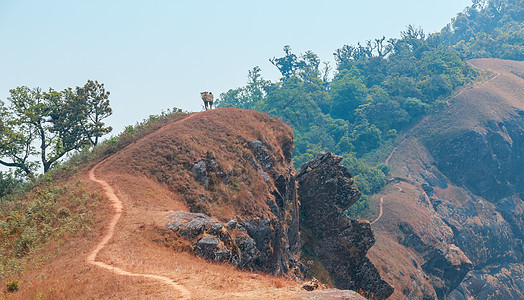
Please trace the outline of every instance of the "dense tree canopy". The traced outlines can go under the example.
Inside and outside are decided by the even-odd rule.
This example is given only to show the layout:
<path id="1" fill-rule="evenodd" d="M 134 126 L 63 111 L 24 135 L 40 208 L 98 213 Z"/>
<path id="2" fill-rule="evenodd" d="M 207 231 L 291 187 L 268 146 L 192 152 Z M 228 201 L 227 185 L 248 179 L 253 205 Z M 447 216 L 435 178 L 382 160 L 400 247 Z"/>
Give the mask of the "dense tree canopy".
<path id="1" fill-rule="evenodd" d="M 31 177 L 39 164 L 30 160 L 39 156 L 42 169 L 45 173 L 61 158 L 72 151 L 88 146 L 97 144 L 99 137 L 111 131 L 111 127 L 105 126 L 102 120 L 112 114 L 108 99 L 109 93 L 105 91 L 104 85 L 89 80 L 83 87 L 69 88 L 61 92 L 50 89 L 45 93 L 39 88 L 31 89 L 24 86 L 10 90 L 9 104 L 0 101 L 0 164 L 9 167 L 13 167 Z"/>
<path id="2" fill-rule="evenodd" d="M 517 60 L 524 60 L 524 0 L 473 0 L 473 4 L 460 13 L 445 27 L 441 31 L 430 36 L 428 42 L 435 47 L 451 48 L 463 58 L 475 58 L 490 57 Z"/>
<path id="3" fill-rule="evenodd" d="M 290 46 L 284 46 L 284 56 L 270 59 L 283 76 L 275 83 L 262 79 L 258 66 L 250 72 L 250 80 L 246 86 L 229 91 L 221 95 L 217 105 L 224 107 L 230 106 L 259 110 L 284 119 L 294 128 L 296 137 L 294 159 L 296 168 L 320 151 L 332 151 L 345 157 L 344 163 L 350 167 L 359 188 L 367 195 L 377 192 L 385 183 L 387 166 L 380 164 L 380 155 L 396 138 L 398 133 L 404 131 L 428 114 L 446 104 L 446 100 L 458 88 L 472 82 L 480 73 L 463 59 L 480 56 L 522 59 L 523 23 L 523 9 L 522 0 L 476 0 L 439 33 L 427 35 L 420 27 L 408 26 L 399 39 L 380 38 L 355 45 L 346 45 L 334 51 L 336 69 L 332 80 L 328 80 L 329 63 L 321 70 L 322 61 L 311 50 L 301 54 L 294 54 Z M 366 205 L 359 203 L 357 210 Z"/>

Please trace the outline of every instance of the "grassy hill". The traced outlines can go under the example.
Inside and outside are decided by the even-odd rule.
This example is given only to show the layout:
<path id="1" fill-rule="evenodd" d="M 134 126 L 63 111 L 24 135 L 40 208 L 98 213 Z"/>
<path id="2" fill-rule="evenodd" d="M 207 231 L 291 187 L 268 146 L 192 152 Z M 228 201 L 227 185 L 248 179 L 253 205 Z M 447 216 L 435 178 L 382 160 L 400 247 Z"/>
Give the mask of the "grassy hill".
<path id="1" fill-rule="evenodd" d="M 171 298 L 179 296 L 178 291 L 157 281 L 141 277 L 122 276 L 86 263 L 86 257 L 106 234 L 108 221 L 113 217 L 114 211 L 99 185 L 88 178 L 87 172 L 97 164 L 96 175 L 109 183 L 123 203 L 123 213 L 115 228 L 115 233 L 98 255 L 97 260 L 130 272 L 167 276 L 186 288 L 195 299 L 207 299 L 225 296 L 232 298 L 266 299 L 270 297 L 288 299 L 296 296 L 297 282 L 260 273 L 241 272 L 225 264 L 210 263 L 187 252 L 184 244 L 173 244 L 163 229 L 167 220 L 163 217 L 173 211 L 202 211 L 225 221 L 235 216 L 267 215 L 268 188 L 257 171 L 243 165 L 243 147 L 246 141 L 261 139 L 273 148 L 272 161 L 277 162 L 291 156 L 293 135 L 289 127 L 263 114 L 233 109 L 221 109 L 212 111 L 188 115 L 178 112 L 167 114 L 127 128 L 120 136 L 107 141 L 90 153 L 83 153 L 23 192 L 1 201 L 0 220 L 2 238 L 0 280 L 0 297 L 11 299 L 58 299 Z M 195 184 L 189 167 L 200 159 L 213 155 L 224 170 L 229 172 L 230 185 L 209 182 L 211 190 Z M 204 202 L 199 196 L 207 197 Z"/>

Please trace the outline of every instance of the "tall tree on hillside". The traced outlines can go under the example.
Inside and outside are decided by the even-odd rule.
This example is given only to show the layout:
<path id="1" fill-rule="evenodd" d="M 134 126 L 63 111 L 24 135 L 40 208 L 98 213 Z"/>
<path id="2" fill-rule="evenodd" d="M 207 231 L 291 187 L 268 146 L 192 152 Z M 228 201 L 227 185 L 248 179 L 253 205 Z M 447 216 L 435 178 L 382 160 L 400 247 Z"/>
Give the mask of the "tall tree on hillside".
<path id="1" fill-rule="evenodd" d="M 354 67 L 350 70 L 343 70 L 338 73 L 331 84 L 331 95 L 332 99 L 331 116 L 335 118 L 340 118 L 352 122 L 354 119 L 354 111 L 365 101 L 367 90 L 362 75 L 356 67 Z"/>
<path id="2" fill-rule="evenodd" d="M 298 59 L 296 55 L 291 52 L 291 48 L 288 44 L 284 48 L 285 56 L 284 56 L 280 58 L 274 58 L 270 59 L 270 62 L 276 67 L 277 67 L 284 78 L 288 78 L 293 75 L 295 74 L 295 70 L 297 69 L 298 65 Z"/>
<path id="3" fill-rule="evenodd" d="M 9 112 L 2 101 L 0 101 L 0 165 L 16 168 L 32 178 L 33 174 L 34 164 L 29 163 L 28 160 L 30 155 L 34 154 L 32 143 L 34 139 L 35 132 L 26 124 L 14 118 Z"/>
<path id="4" fill-rule="evenodd" d="M 77 87 L 75 96 L 79 98 L 76 102 L 81 103 L 85 109 L 86 117 L 82 123 L 84 131 L 92 145 L 95 146 L 98 144 L 99 138 L 105 134 L 109 133 L 112 129 L 110 126 L 105 127 L 102 120 L 108 117 L 112 114 L 112 109 L 110 108 L 109 99 L 110 92 L 105 90 L 104 85 L 97 82 L 89 80 L 83 87 Z"/>
<path id="5" fill-rule="evenodd" d="M 269 88 L 273 84 L 268 80 L 264 80 L 261 75 L 261 70 L 259 66 L 255 66 L 253 69 L 248 71 L 248 82 L 246 86 L 240 88 L 228 90 L 226 93 L 222 93 L 216 102 L 218 107 L 236 107 L 246 109 L 252 109 L 254 105 L 265 97 Z"/>
<path id="6" fill-rule="evenodd" d="M 22 171 L 29 177 L 32 178 L 37 164 L 28 160 L 34 156 L 39 156 L 44 173 L 49 171 L 53 164 L 72 151 L 81 149 L 86 146 L 96 145 L 99 137 L 110 131 L 111 127 L 105 127 L 101 120 L 111 114 L 107 97 L 109 94 L 103 90 L 103 85 L 90 81 L 82 88 L 78 87 L 74 90 L 69 88 L 61 92 L 51 89 L 47 92 L 42 92 L 40 88 L 33 89 L 23 86 L 10 90 L 9 107 L 0 101 L 0 114 L 2 118 L 0 124 L 0 164 L 9 167 L 15 167 Z"/>
<path id="7" fill-rule="evenodd" d="M 316 79 L 320 79 L 320 72 L 319 68 L 320 62 L 318 55 L 311 51 L 306 51 L 302 56 L 301 54 L 300 60 L 298 65 L 299 71 L 299 75 L 302 80 L 307 83 L 312 83 Z"/>

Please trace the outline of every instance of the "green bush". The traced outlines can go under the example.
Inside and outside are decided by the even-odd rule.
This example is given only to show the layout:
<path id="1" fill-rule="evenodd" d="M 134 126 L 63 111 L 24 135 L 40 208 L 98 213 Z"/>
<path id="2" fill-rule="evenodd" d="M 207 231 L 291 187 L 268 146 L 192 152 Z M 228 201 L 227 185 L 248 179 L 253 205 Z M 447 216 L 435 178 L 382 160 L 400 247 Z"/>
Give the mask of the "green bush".
<path id="1" fill-rule="evenodd" d="M 18 291 L 20 287 L 20 282 L 18 280 L 14 279 L 6 284 L 6 291 L 10 293 L 12 293 Z"/>

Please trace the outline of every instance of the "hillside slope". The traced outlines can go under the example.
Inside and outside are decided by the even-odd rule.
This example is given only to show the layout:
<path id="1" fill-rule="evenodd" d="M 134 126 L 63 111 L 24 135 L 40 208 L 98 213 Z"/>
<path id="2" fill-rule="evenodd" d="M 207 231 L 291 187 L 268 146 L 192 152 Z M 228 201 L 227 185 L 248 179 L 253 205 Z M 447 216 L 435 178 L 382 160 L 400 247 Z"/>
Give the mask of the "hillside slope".
<path id="1" fill-rule="evenodd" d="M 219 109 L 190 115 L 165 126 L 119 151 L 91 169 L 70 180 L 84 186 L 100 204 L 94 212 L 95 222 L 91 229 L 80 236 L 64 236 L 61 240 L 48 243 L 45 248 L 32 255 L 32 262 L 16 276 L 2 281 L 3 287 L 10 279 L 17 279 L 21 282 L 19 291 L 11 294 L 2 289 L 2 296 L 11 299 L 46 298 L 85 299 L 145 298 L 154 299 L 190 298 L 195 299 L 299 299 L 312 297 L 316 294 L 304 294 L 298 281 L 265 274 L 284 275 L 288 278 L 301 277 L 301 266 L 297 260 L 301 250 L 298 229 L 298 204 L 294 171 L 290 164 L 293 147 L 293 134 L 290 128 L 281 122 L 260 113 L 236 109 Z M 205 213 L 215 225 L 235 220 L 239 225 L 233 234 L 246 238 L 245 231 L 255 240 L 260 253 L 255 253 L 256 263 L 250 261 L 243 265 L 245 271 L 240 271 L 229 264 L 208 261 L 193 255 L 191 245 L 176 233 L 166 231 L 166 225 L 182 212 L 187 215 Z M 353 292 L 345 291 L 346 297 L 357 299 L 362 298 Z M 326 295 L 336 296 L 339 291 L 329 290 Z M 220 233 L 226 233 L 222 227 Z"/>
<path id="2" fill-rule="evenodd" d="M 399 139 L 398 144 L 389 160 L 392 181 L 376 199 L 383 198 L 383 216 L 372 225 L 377 237 L 376 245 L 371 251 L 371 259 L 389 283 L 395 287 L 394 299 L 441 299 L 447 297 L 451 299 L 522 299 L 524 295 L 523 241 L 524 225 L 523 221 L 524 163 L 524 63 L 494 59 L 480 59 L 469 62 L 478 68 L 492 70 L 492 77 L 486 82 L 464 90 L 449 100 L 449 106 L 423 120 Z"/>

